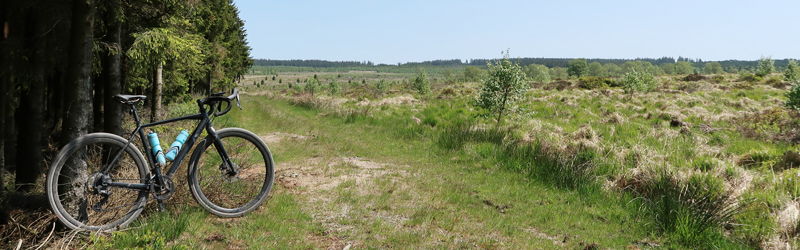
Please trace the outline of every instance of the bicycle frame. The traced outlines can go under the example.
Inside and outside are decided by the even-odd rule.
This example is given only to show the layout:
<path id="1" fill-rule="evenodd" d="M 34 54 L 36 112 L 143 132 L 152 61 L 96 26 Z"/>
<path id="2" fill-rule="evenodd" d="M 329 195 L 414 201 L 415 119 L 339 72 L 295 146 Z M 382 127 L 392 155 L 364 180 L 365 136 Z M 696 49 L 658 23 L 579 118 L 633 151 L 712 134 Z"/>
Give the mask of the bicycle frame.
<path id="1" fill-rule="evenodd" d="M 103 168 L 102 172 L 107 173 L 110 168 L 118 159 L 126 148 L 131 144 L 134 137 L 138 134 L 141 139 L 144 152 L 147 158 L 150 169 L 151 179 L 155 179 L 160 186 L 164 184 L 162 176 L 172 177 L 198 138 L 202 134 L 204 127 L 208 134 L 206 138 L 211 138 L 228 171 L 232 171 L 230 160 L 226 151 L 220 140 L 216 130 L 213 128 L 209 114 L 201 100 L 198 100 L 198 105 L 201 113 L 169 119 L 142 125 L 135 104 L 131 104 L 131 112 L 133 113 L 137 128 L 132 131 L 127 143 L 115 156 L 109 164 Z M 183 120 L 200 120 L 197 126 L 181 148 L 166 175 L 162 175 L 160 167 L 156 165 L 156 161 L 152 153 L 151 146 L 145 136 L 144 128 L 180 121 Z M 147 190 L 150 184 L 115 182 L 109 182 L 108 185 L 133 189 Z M 210 104 L 212 113 L 219 103 Z"/>

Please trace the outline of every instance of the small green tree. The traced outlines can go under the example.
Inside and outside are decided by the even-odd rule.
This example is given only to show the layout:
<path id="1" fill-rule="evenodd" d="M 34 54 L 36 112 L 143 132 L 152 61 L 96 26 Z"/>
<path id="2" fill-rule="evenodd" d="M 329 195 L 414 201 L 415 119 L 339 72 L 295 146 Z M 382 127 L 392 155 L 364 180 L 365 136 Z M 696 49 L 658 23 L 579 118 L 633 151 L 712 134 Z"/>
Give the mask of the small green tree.
<path id="1" fill-rule="evenodd" d="M 449 68 L 447 68 L 444 73 L 444 75 L 445 81 L 449 81 L 452 77 L 453 74 L 451 69 Z"/>
<path id="2" fill-rule="evenodd" d="M 488 117 L 497 114 L 497 124 L 499 125 L 502 120 L 503 114 L 507 113 L 516 112 L 517 108 L 516 104 L 524 95 L 528 90 L 528 86 L 525 82 L 525 75 L 520 65 L 516 63 L 512 64 L 509 58 L 508 52 L 506 52 L 502 60 L 494 64 L 487 62 L 488 69 L 488 76 L 482 83 L 482 88 L 479 95 L 473 104 L 484 111 L 483 116 Z"/>
<path id="3" fill-rule="evenodd" d="M 528 77 L 532 80 L 537 83 L 549 83 L 551 82 L 551 78 L 549 73 L 549 69 L 547 66 L 535 64 L 531 64 L 525 68 L 525 72 Z"/>
<path id="4" fill-rule="evenodd" d="M 377 93 L 379 94 L 383 94 L 386 90 L 388 87 L 388 82 L 383 79 L 381 79 L 377 82 L 375 82 L 374 86 Z"/>
<path id="5" fill-rule="evenodd" d="M 549 69 L 549 75 L 552 77 L 550 78 L 560 79 L 564 79 L 568 77 L 567 71 L 565 68 L 557 67 L 558 66 Z"/>
<path id="6" fill-rule="evenodd" d="M 711 62 L 709 63 L 708 63 L 704 66 L 703 71 L 704 74 L 720 74 L 724 72 L 720 63 L 718 62 Z"/>
<path id="7" fill-rule="evenodd" d="M 658 87 L 658 83 L 655 78 L 651 73 L 643 71 L 637 71 L 633 68 L 632 72 L 626 73 L 621 79 L 621 80 L 625 93 L 630 94 L 636 91 L 641 92 L 648 92 Z"/>
<path id="8" fill-rule="evenodd" d="M 611 63 L 607 63 L 602 66 L 607 70 L 608 75 L 613 76 L 620 76 L 622 73 L 622 69 L 618 65 Z"/>
<path id="9" fill-rule="evenodd" d="M 569 60 L 568 65 L 567 72 L 569 76 L 576 77 L 580 77 L 588 75 L 589 70 L 588 67 L 587 60 L 583 58 L 578 58 L 580 59 Z"/>
<path id="10" fill-rule="evenodd" d="M 763 77 L 775 71 L 774 62 L 775 61 L 771 59 L 771 56 L 766 57 L 762 56 L 758 61 L 755 74 L 758 76 Z"/>
<path id="11" fill-rule="evenodd" d="M 330 94 L 338 94 L 340 91 L 341 93 L 341 87 L 336 78 L 331 78 L 331 82 L 329 84 L 329 90 Z"/>
<path id="12" fill-rule="evenodd" d="M 316 92 L 318 92 L 322 86 L 321 85 L 315 74 L 315 77 L 307 79 L 306 82 L 305 88 L 304 90 L 309 93 L 311 93 L 312 97 Z"/>
<path id="13" fill-rule="evenodd" d="M 784 107 L 795 110 L 800 110 L 800 82 L 796 81 L 792 83 L 791 88 L 785 95 L 787 99 L 784 103 Z"/>
<path id="14" fill-rule="evenodd" d="M 421 70 L 420 74 L 413 80 L 412 85 L 411 87 L 419 93 L 423 95 L 430 93 L 431 89 L 431 84 L 426 72 L 424 68 L 419 69 Z"/>
<path id="15" fill-rule="evenodd" d="M 693 67 L 694 69 L 693 63 L 685 61 L 680 61 L 675 63 L 675 73 L 678 74 L 691 74 L 694 72 Z"/>
<path id="16" fill-rule="evenodd" d="M 675 64 L 673 63 L 664 63 L 659 66 L 661 69 L 665 74 L 670 75 L 675 74 Z"/>
<path id="17" fill-rule="evenodd" d="M 466 68 L 465 66 L 464 76 L 466 81 L 475 81 L 481 79 L 484 73 L 483 70 L 473 66 L 467 66 Z"/>
<path id="18" fill-rule="evenodd" d="M 798 63 L 794 60 L 790 60 L 784 72 L 784 74 L 785 80 L 791 83 L 800 83 L 800 66 L 798 66 Z"/>
<path id="19" fill-rule="evenodd" d="M 606 68 L 602 66 L 599 62 L 593 62 L 588 65 L 588 76 L 604 77 L 608 76 L 608 72 Z"/>

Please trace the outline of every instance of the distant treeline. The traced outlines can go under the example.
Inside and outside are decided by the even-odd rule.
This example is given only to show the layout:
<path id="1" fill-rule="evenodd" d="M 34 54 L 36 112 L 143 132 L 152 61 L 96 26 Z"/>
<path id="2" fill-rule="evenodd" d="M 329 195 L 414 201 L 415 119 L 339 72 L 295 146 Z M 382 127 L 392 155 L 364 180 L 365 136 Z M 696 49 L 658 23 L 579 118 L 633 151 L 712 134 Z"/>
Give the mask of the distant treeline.
<path id="1" fill-rule="evenodd" d="M 380 64 L 376 65 L 370 61 L 359 62 L 357 61 L 337 61 L 315 60 L 284 60 L 256 59 L 253 66 L 283 66 L 300 67 L 323 68 L 356 68 L 379 66 L 416 67 L 435 66 L 444 67 L 485 66 L 488 61 L 493 61 L 498 59 L 471 59 L 467 61 L 463 61 L 459 59 L 400 63 L 393 65 Z M 651 58 L 621 59 L 587 59 L 587 63 L 597 62 L 604 64 L 611 63 L 620 66 L 626 62 L 631 61 L 639 61 L 648 62 L 654 65 L 659 66 L 666 63 L 675 63 L 679 61 L 693 62 L 693 66 L 701 68 L 707 63 L 713 61 L 704 61 L 701 59 L 693 59 L 681 57 L 677 59 L 670 57 L 662 57 L 657 59 Z M 569 60 L 573 60 L 576 58 L 516 58 L 511 60 L 523 66 L 534 64 L 544 65 L 550 68 L 558 67 L 567 68 Z M 757 58 L 753 60 L 730 60 L 718 61 L 723 68 L 752 69 L 757 65 Z M 777 69 L 785 68 L 790 59 L 785 59 L 781 60 L 775 60 L 775 65 Z"/>

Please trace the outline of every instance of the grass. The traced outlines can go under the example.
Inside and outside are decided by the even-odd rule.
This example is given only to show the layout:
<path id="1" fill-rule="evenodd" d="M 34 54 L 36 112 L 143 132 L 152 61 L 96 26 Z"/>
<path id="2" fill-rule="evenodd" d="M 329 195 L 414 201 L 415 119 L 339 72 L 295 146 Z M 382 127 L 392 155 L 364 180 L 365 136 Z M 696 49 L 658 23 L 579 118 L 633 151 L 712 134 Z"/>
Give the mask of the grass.
<path id="1" fill-rule="evenodd" d="M 252 88 L 246 91 L 264 95 L 243 95 L 243 111 L 233 111 L 226 119 L 227 126 L 245 127 L 262 136 L 275 133 L 305 136 L 303 140 L 282 140 L 270 145 L 280 176 L 292 172 L 314 176 L 328 184 L 277 182 L 272 198 L 253 214 L 221 223 L 207 223 L 218 219 L 197 208 L 193 203 L 173 207 L 179 217 L 187 216 L 190 225 L 203 225 L 177 238 L 163 237 L 166 247 L 197 247 L 197 241 L 215 248 L 240 245 L 258 249 L 262 241 L 281 244 L 264 248 L 308 249 L 317 248 L 446 248 L 552 249 L 598 247 L 616 249 L 657 244 L 672 249 L 743 249 L 767 247 L 776 237 L 793 245 L 797 240 L 797 225 L 784 228 L 787 223 L 777 215 L 790 208 L 790 202 L 798 197 L 793 138 L 794 114 L 769 111 L 779 107 L 783 91 L 757 83 L 725 82 L 736 78 L 731 76 L 711 81 L 683 82 L 678 78 L 660 79 L 665 85 L 656 91 L 628 95 L 616 88 L 556 90 L 543 86 L 528 91 L 521 115 L 511 118 L 501 128 L 475 117 L 470 102 L 475 84 L 434 85 L 434 92 L 448 95 L 417 97 L 419 101 L 401 105 L 363 106 L 362 100 L 396 96 L 409 91 L 402 84 L 391 86 L 383 93 L 344 84 L 343 101 L 301 95 L 292 97 L 293 90 Z M 146 228 L 129 230 L 131 234 L 148 236 Z M 254 232 L 269 232 L 262 236 L 239 237 Z M 222 240 L 210 236 L 216 232 L 225 232 Z M 147 216 L 143 221 L 158 220 L 158 216 Z M 365 169 L 367 162 L 378 166 Z"/>
<path id="2" fill-rule="evenodd" d="M 477 144 L 467 143 L 474 153 L 441 149 L 435 138 L 437 124 L 416 125 L 411 119 L 410 109 L 377 109 L 370 115 L 359 115 L 357 119 L 335 116 L 320 116 L 321 111 L 291 104 L 285 100 L 254 96 L 243 96 L 243 111 L 232 112 L 230 124 L 248 128 L 260 135 L 276 132 L 304 135 L 311 138 L 304 141 L 286 141 L 270 146 L 278 166 L 292 165 L 310 158 L 335 159 L 342 157 L 358 157 L 399 166 L 401 170 L 363 180 L 345 180 L 331 190 L 301 191 L 276 184 L 273 197 L 252 214 L 240 219 L 221 219 L 209 215 L 192 204 L 171 206 L 168 213 L 188 221 L 192 228 L 180 232 L 178 238 L 161 236 L 167 247 L 211 247 L 240 246 L 289 249 L 305 249 L 353 246 L 360 248 L 444 248 L 448 247 L 515 248 L 538 248 L 557 249 L 595 243 L 605 247 L 625 247 L 648 236 L 637 229 L 636 218 L 623 199 L 596 192 L 589 196 L 570 189 L 559 189 L 509 170 L 502 159 L 504 149 L 492 143 Z M 358 167 L 346 164 L 324 166 L 330 176 L 344 176 L 361 171 Z M 130 238 L 149 236 L 150 228 L 140 226 L 121 233 Z M 157 213 L 139 219 L 140 223 L 153 224 L 166 214 Z M 111 242 L 125 242 L 122 238 L 110 237 Z M 214 233 L 224 234 L 224 240 L 217 237 Z M 261 245 L 265 242 L 277 244 L 273 246 Z M 436 117 L 433 112 L 426 117 Z"/>

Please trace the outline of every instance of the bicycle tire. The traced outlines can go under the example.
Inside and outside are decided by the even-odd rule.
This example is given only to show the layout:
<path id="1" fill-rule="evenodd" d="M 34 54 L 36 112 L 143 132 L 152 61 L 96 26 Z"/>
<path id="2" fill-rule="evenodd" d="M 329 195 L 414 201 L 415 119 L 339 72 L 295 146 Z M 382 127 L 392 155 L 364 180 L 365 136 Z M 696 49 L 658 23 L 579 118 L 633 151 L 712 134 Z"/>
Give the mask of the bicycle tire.
<path id="1" fill-rule="evenodd" d="M 103 188 L 111 194 L 103 195 L 90 183 L 96 183 L 98 174 L 105 165 L 127 144 L 127 140 L 117 135 L 106 133 L 92 133 L 80 137 L 72 141 L 62 148 L 51 165 L 47 175 L 46 188 L 47 195 L 52 209 L 62 223 L 71 229 L 96 230 L 112 230 L 126 226 L 140 214 L 145 206 L 148 194 L 147 190 L 140 190 L 117 187 Z M 146 183 L 148 178 L 145 158 L 135 146 L 129 145 L 108 172 L 107 176 L 113 182 Z"/>
<path id="2" fill-rule="evenodd" d="M 274 164 L 272 156 L 267 146 L 258 136 L 251 132 L 240 128 L 227 128 L 216 131 L 230 159 L 240 169 L 235 176 L 229 176 L 220 169 L 222 162 L 221 158 L 211 138 L 207 137 L 195 148 L 188 169 L 188 175 L 190 190 L 194 198 L 203 208 L 220 217 L 240 217 L 256 209 L 266 200 L 274 182 Z"/>

